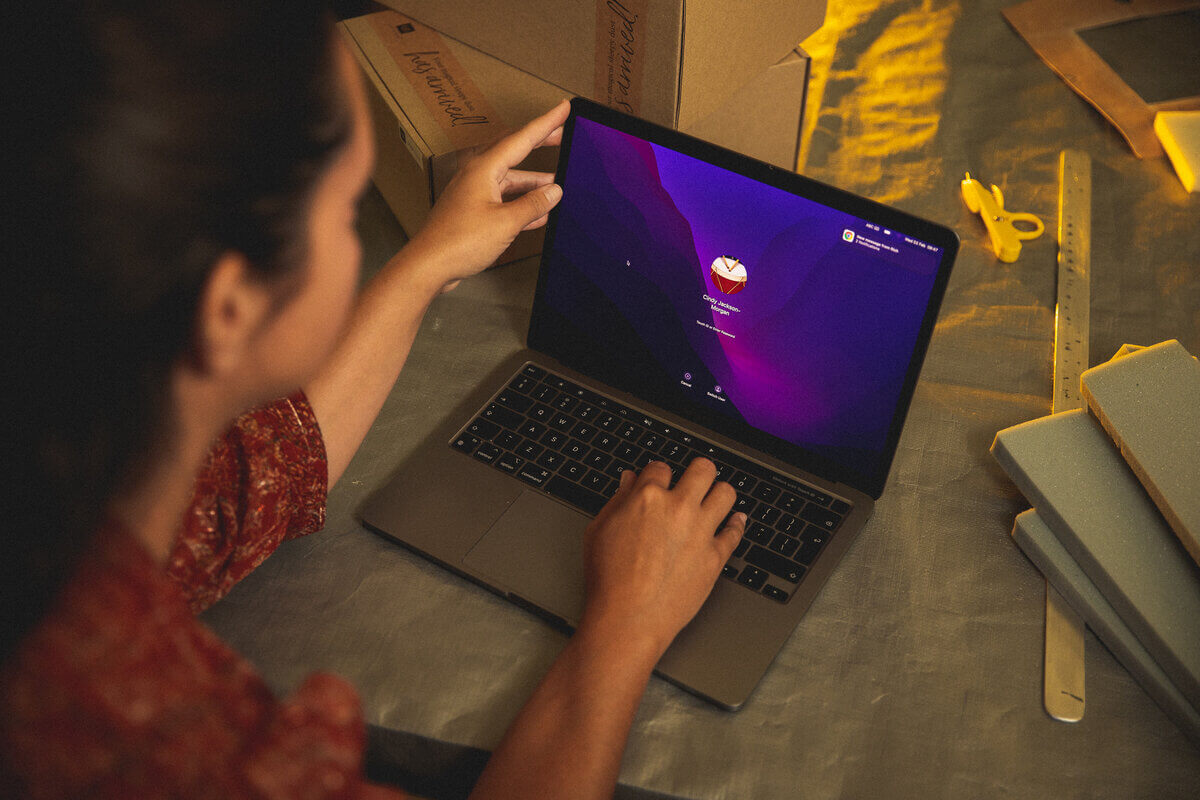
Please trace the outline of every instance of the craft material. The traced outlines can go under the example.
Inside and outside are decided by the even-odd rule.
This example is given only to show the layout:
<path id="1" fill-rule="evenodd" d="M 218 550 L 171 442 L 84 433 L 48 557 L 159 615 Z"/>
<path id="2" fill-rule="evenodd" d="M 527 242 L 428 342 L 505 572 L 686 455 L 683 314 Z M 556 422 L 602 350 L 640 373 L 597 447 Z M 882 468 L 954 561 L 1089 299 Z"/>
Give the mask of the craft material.
<path id="1" fill-rule="evenodd" d="M 1174 339 L 1141 350 L 1085 371 L 1082 376 L 1082 391 L 1087 404 L 1195 562 L 1200 563 L 1200 362 Z"/>
<path id="2" fill-rule="evenodd" d="M 999 431 L 991 449 L 994 456 L 1069 553 L 1192 706 L 1200 709 L 1200 606 L 1200 572 L 1098 422 L 1084 409 L 1044 417 Z"/>
<path id="3" fill-rule="evenodd" d="M 1200 745 L 1200 714 L 1178 690 L 1058 540 L 1036 511 L 1032 509 L 1017 515 L 1011 536 L 1034 564 L 1081 615 L 1098 637 L 1169 717 L 1196 743 Z"/>
<path id="4" fill-rule="evenodd" d="M 1008 263 L 1015 262 L 1021 252 L 1021 242 L 1042 236 L 1044 225 L 1038 217 L 1029 213 L 1008 212 L 1004 207 L 1004 199 L 1000 188 L 993 184 L 990 192 L 967 172 L 961 184 L 962 196 L 970 211 L 981 215 L 990 236 L 992 248 L 1000 261 Z M 1023 222 L 1034 226 L 1030 229 L 1020 229 L 1015 226 L 1014 222 Z"/>
<path id="5" fill-rule="evenodd" d="M 1190 193 L 1197 191 L 1197 174 L 1200 170 L 1200 111 L 1180 111 L 1176 112 L 1160 112 L 1155 116 L 1154 130 L 1185 189 Z"/>
<path id="6" fill-rule="evenodd" d="M 1170 46 L 1162 40 L 1156 42 L 1157 73 L 1169 76 L 1176 72 L 1185 72 L 1185 79 L 1174 81 L 1185 86 L 1181 93 L 1167 99 L 1144 98 L 1099 54 L 1087 43 L 1081 34 L 1109 26 L 1158 17 L 1175 16 L 1174 29 L 1182 32 L 1192 26 L 1195 12 L 1200 6 L 1198 0 L 1139 0 L 1135 2 L 1117 2 L 1113 0 L 1028 0 L 1002 10 L 1003 16 L 1046 64 L 1076 92 L 1113 124 L 1138 158 L 1158 158 L 1164 153 L 1153 129 L 1154 115 L 1158 111 L 1200 110 L 1200 90 L 1196 90 L 1194 45 Z"/>

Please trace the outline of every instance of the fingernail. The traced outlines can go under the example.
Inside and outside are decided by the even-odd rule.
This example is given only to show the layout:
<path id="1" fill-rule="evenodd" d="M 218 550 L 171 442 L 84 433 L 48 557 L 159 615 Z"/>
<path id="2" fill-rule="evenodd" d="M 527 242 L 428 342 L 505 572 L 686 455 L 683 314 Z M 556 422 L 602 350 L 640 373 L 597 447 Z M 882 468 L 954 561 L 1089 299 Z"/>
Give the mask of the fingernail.
<path id="1" fill-rule="evenodd" d="M 548 200 L 555 203 L 562 197 L 562 188 L 557 184 L 551 183 L 545 189 L 545 195 Z"/>
<path id="2" fill-rule="evenodd" d="M 737 512 L 732 515 L 732 519 L 736 521 L 740 524 L 744 526 L 747 520 L 747 515 L 743 512 Z"/>

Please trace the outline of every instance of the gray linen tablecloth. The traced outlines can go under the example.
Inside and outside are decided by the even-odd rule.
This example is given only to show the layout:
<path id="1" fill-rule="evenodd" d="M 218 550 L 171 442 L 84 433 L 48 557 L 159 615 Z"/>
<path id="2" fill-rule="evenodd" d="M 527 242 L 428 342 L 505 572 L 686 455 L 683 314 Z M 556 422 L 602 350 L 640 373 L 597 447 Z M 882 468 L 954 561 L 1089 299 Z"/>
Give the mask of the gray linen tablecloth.
<path id="1" fill-rule="evenodd" d="M 1043 580 L 1009 538 L 1013 516 L 1028 506 L 987 453 L 996 430 L 1048 413 L 1055 286 L 1056 163 L 1060 148 L 1076 147 L 1094 158 L 1091 364 L 1107 359 L 1125 342 L 1149 344 L 1174 337 L 1200 354 L 1200 198 L 1186 194 L 1165 160 L 1138 161 L 1101 117 L 1054 76 L 1002 20 L 999 2 L 831 0 L 830 21 L 816 43 L 805 173 L 955 227 L 964 242 L 888 483 L 874 515 L 742 712 L 724 713 L 657 679 L 652 681 L 635 723 L 621 773 L 622 795 L 703 798 L 1182 798 L 1200 795 L 1200 751 L 1186 739 L 1089 631 L 1086 642 L 1087 712 L 1081 724 L 1066 725 L 1049 720 L 1040 702 Z M 378 775 L 407 773 L 411 787 L 450 794 L 468 782 L 565 641 L 535 618 L 361 528 L 353 513 L 476 382 L 523 343 L 538 264 L 526 261 L 493 269 L 435 301 L 391 397 L 344 477 L 331 493 L 326 530 L 287 544 L 203 618 L 260 669 L 276 692 L 287 692 L 314 669 L 340 673 L 361 689 Z M 963 206 L 957 183 L 965 170 L 1001 187 L 1012 209 L 1038 213 L 1050 229 L 1009 266 L 993 258 L 981 221 Z M 369 262 L 377 266 L 404 240 L 376 195 L 362 221 Z"/>

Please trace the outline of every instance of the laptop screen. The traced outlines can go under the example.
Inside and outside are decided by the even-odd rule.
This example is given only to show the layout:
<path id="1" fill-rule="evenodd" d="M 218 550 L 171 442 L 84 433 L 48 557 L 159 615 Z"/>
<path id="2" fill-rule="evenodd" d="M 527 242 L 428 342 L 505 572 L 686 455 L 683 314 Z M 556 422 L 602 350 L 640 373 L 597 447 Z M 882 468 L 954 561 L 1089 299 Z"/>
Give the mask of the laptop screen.
<path id="1" fill-rule="evenodd" d="M 933 321 L 954 249 L 953 233 L 931 242 L 934 228 L 855 197 L 848 209 L 848 195 L 757 163 L 713 163 L 724 152 L 681 137 L 671 147 L 576 114 L 559 177 L 565 190 L 545 250 L 534 328 L 555 330 L 550 352 L 565 363 L 797 465 L 864 489 L 875 478 L 881 489 Z"/>

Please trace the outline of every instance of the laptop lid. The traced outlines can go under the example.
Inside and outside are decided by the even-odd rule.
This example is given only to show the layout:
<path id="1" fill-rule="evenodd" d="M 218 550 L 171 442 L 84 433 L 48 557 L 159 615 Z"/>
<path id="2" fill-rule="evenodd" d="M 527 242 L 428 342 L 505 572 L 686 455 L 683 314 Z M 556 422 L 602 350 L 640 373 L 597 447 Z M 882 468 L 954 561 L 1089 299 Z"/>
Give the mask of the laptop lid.
<path id="1" fill-rule="evenodd" d="M 575 98 L 565 129 L 556 179 L 564 189 L 563 199 L 550 216 L 527 344 L 577 370 L 809 472 L 878 497 L 884 485 L 958 247 L 958 238 L 950 229 L 585 100 Z"/>

